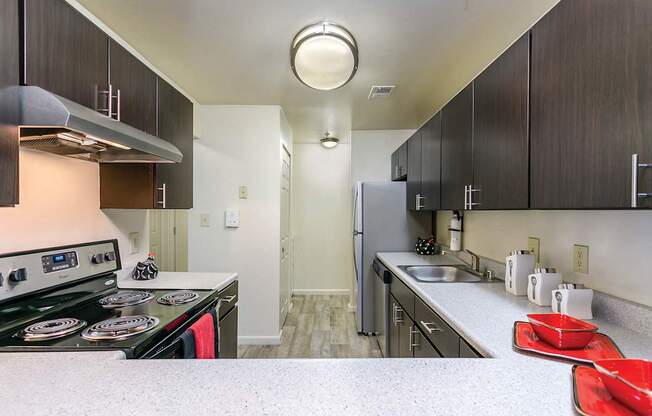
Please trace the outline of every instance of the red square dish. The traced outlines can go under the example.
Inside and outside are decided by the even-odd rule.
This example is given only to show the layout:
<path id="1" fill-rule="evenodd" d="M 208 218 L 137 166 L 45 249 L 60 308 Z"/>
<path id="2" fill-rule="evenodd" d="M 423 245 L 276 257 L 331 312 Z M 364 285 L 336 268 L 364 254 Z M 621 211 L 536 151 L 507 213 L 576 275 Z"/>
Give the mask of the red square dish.
<path id="1" fill-rule="evenodd" d="M 579 349 L 583 348 L 590 342 L 597 331 L 598 327 L 587 322 L 572 317 L 568 315 L 554 314 L 528 314 L 527 317 L 535 332 L 541 339 L 558 349 Z"/>
<path id="2" fill-rule="evenodd" d="M 652 416 L 652 362 L 650 361 L 635 359 L 608 359 L 606 360 L 599 360 L 594 363 L 596 370 L 601 374 L 601 378 L 608 391 L 620 402 L 641 415 Z"/>

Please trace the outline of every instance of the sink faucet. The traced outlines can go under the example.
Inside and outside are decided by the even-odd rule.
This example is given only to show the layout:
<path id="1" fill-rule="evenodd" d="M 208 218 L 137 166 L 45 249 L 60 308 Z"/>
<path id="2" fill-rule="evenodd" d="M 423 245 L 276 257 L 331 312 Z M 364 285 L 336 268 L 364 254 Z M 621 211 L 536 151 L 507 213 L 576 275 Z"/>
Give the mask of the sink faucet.
<path id="1" fill-rule="evenodd" d="M 475 253 L 467 249 L 464 249 L 464 252 L 468 253 L 471 257 L 472 258 L 471 265 L 473 270 L 479 273 L 480 273 L 480 256 Z"/>

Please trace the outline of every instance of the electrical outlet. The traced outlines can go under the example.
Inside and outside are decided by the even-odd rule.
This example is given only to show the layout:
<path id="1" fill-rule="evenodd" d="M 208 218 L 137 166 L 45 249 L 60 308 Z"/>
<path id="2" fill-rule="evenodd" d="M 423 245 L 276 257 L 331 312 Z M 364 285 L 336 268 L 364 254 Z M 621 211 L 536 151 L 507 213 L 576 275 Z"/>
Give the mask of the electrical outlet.
<path id="1" fill-rule="evenodd" d="M 535 237 L 528 237 L 528 249 L 535 257 L 535 263 L 540 263 L 540 239 Z"/>
<path id="2" fill-rule="evenodd" d="M 210 214 L 204 213 L 202 214 L 200 214 L 200 227 L 210 227 Z"/>
<path id="3" fill-rule="evenodd" d="M 573 252 L 573 271 L 577 273 L 588 274 L 589 270 L 589 247 L 584 245 L 574 245 Z"/>
<path id="4" fill-rule="evenodd" d="M 242 199 L 247 199 L 248 197 L 248 187 L 244 185 L 243 185 L 239 187 L 239 198 Z"/>

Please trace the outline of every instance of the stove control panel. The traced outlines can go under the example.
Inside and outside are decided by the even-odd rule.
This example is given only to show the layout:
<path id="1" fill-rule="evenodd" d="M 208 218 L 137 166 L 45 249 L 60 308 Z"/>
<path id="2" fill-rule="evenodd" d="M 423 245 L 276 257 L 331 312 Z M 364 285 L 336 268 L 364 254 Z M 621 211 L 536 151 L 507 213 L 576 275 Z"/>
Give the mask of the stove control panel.
<path id="1" fill-rule="evenodd" d="M 103 275 L 120 270 L 121 266 L 117 239 L 55 248 L 50 248 L 0 255 L 0 302 L 16 297 L 57 286 L 63 285 L 86 278 Z"/>
<path id="2" fill-rule="evenodd" d="M 43 268 L 43 272 L 47 274 L 53 272 L 76 267 L 78 266 L 77 252 L 73 251 L 68 251 L 70 252 L 65 252 L 52 254 L 41 257 Z"/>

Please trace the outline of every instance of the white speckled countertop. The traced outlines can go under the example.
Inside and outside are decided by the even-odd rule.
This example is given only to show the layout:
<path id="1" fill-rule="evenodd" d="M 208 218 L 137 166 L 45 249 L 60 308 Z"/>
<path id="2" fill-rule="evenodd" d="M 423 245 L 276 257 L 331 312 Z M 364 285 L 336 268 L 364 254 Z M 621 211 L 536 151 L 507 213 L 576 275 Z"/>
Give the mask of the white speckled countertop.
<path id="1" fill-rule="evenodd" d="M 550 307 L 540 307 L 531 303 L 525 296 L 513 296 L 505 291 L 503 280 L 492 283 L 470 283 L 438 284 L 418 282 L 400 269 L 400 265 L 421 265 L 458 264 L 460 261 L 447 256 L 420 256 L 414 253 L 378 253 L 377 257 L 397 276 L 438 313 L 444 320 L 481 353 L 489 357 L 519 359 L 524 357 L 530 360 L 534 359 L 513 350 L 511 345 L 514 321 L 527 321 L 527 313 L 552 313 Z M 652 359 L 652 338 L 595 317 L 591 322 L 600 327 L 599 331 L 610 336 L 627 357 Z"/>
<path id="2" fill-rule="evenodd" d="M 450 263 L 450 259 L 418 256 L 412 253 L 380 253 L 381 260 L 429 304 L 477 349 L 496 359 L 352 359 L 306 360 L 78 360 L 72 366 L 70 358 L 50 361 L 45 372 L 42 361 L 21 357 L 27 354 L 0 354 L 0 373 L 12 380 L 0 389 L 0 414 L 23 415 L 112 415 L 126 413 L 142 416 L 167 414 L 220 415 L 417 415 L 573 415 L 570 364 L 521 355 L 511 349 L 511 331 L 514 320 L 523 320 L 527 312 L 547 310 L 530 304 L 526 299 L 505 294 L 502 282 L 491 284 L 419 284 L 398 269 L 399 265 Z M 627 356 L 652 357 L 652 338 L 596 319 L 601 331 L 610 335 Z"/>
<path id="3" fill-rule="evenodd" d="M 118 287 L 122 289 L 166 289 L 173 290 L 177 289 L 212 290 L 221 290 L 237 279 L 237 273 L 208 273 L 186 272 L 160 272 L 155 279 L 147 280 L 133 280 L 128 273 L 120 276 L 117 282 Z"/>

